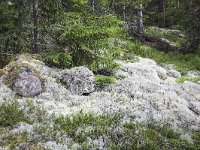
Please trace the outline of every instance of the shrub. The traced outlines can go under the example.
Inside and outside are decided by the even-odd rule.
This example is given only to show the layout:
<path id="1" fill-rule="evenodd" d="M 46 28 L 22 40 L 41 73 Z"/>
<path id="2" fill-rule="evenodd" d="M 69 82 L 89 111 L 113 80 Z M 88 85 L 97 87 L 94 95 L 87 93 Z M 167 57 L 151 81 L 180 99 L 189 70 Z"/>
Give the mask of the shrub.
<path id="1" fill-rule="evenodd" d="M 89 14 L 85 15 L 86 14 L 70 12 L 65 14 L 63 22 L 59 26 L 60 39 L 63 44 L 69 48 L 69 51 L 72 57 L 73 63 L 75 66 L 86 65 L 92 70 L 96 70 L 99 68 L 116 68 L 116 63 L 112 60 L 121 53 L 121 49 L 120 49 L 108 39 L 113 38 L 120 36 L 123 31 L 121 27 L 123 22 L 118 20 L 116 17 L 111 15 L 97 16 L 93 14 Z"/>
<path id="2" fill-rule="evenodd" d="M 43 54 L 43 59 L 46 64 L 50 66 L 53 66 L 59 68 L 67 68 L 71 66 L 72 62 L 71 55 L 70 57 L 69 53 L 63 52 L 59 52 L 53 51 L 51 52 L 47 52 Z"/>

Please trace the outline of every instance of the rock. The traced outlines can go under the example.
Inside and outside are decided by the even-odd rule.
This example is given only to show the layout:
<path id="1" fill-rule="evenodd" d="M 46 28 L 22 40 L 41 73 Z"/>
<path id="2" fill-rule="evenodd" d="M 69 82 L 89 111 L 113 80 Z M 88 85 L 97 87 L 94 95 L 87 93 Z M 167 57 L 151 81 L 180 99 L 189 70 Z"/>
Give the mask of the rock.
<path id="1" fill-rule="evenodd" d="M 25 55 L 20 55 L 15 58 L 15 61 L 18 62 L 25 60 L 31 60 L 35 59 L 36 60 L 40 59 L 40 56 L 36 54 L 23 54 Z"/>
<path id="2" fill-rule="evenodd" d="M 187 72 L 187 76 L 196 77 L 200 76 L 200 71 L 190 70 L 192 71 L 189 71 Z"/>
<path id="3" fill-rule="evenodd" d="M 8 74 L 6 78 L 5 77 L 5 82 L 18 94 L 21 96 L 27 97 L 31 97 L 39 95 L 43 90 L 43 86 L 44 84 L 41 77 L 39 75 L 33 68 L 27 66 L 19 65 L 20 66 L 15 66 L 11 69 L 10 69 Z"/>
<path id="4" fill-rule="evenodd" d="M 61 72 L 60 80 L 72 94 L 77 95 L 81 95 L 88 94 L 94 91 L 94 76 L 93 72 L 88 69 L 89 68 L 83 67 L 76 67 L 69 70 L 68 69 Z"/>
<path id="5" fill-rule="evenodd" d="M 168 76 L 170 77 L 177 78 L 181 77 L 181 75 L 178 71 L 174 70 L 169 70 L 167 73 Z"/>
<path id="6" fill-rule="evenodd" d="M 161 64 L 161 66 L 167 70 L 175 70 L 176 69 L 176 65 L 172 64 Z"/>

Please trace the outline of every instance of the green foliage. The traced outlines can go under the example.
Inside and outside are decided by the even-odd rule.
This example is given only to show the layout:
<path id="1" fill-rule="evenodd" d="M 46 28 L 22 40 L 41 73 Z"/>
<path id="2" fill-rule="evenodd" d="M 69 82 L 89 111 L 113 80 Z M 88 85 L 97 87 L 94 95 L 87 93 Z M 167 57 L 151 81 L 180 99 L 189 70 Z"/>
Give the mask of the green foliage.
<path id="1" fill-rule="evenodd" d="M 129 46 L 130 52 L 131 52 L 142 57 L 150 58 L 154 60 L 159 63 L 171 64 L 175 64 L 176 65 L 176 69 L 184 75 L 185 74 L 189 71 L 192 70 L 200 70 L 200 56 L 196 54 L 181 54 L 176 52 L 172 52 L 166 53 L 152 48 L 145 45 L 140 42 L 136 41 L 130 46 L 128 41 L 127 43 Z"/>
<path id="2" fill-rule="evenodd" d="M 61 40 L 68 49 L 72 57 L 73 63 L 76 66 L 82 65 L 86 65 L 93 70 L 95 70 L 98 68 L 106 67 L 113 68 L 118 65 L 112 60 L 122 52 L 109 41 L 110 38 L 114 38 L 122 34 L 122 27 L 121 29 L 122 22 L 118 20 L 115 16 L 110 15 L 98 16 L 95 15 L 70 12 L 71 13 L 65 13 L 64 19 L 62 23 L 59 27 L 60 28 L 59 32 L 61 33 Z"/>
<path id="3" fill-rule="evenodd" d="M 1 59 L 0 64 L 0 68 L 2 68 L 8 64 L 12 59 L 13 57 L 12 56 L 2 55 L 0 53 L 0 61 Z"/>
<path id="4" fill-rule="evenodd" d="M 189 81 L 193 82 L 198 83 L 200 82 L 200 77 L 193 77 L 187 76 L 183 76 L 179 78 L 176 80 L 178 83 L 184 83 L 185 81 Z"/>
<path id="5" fill-rule="evenodd" d="M 129 150 L 134 149 L 191 149 L 191 150 L 200 148 L 200 133 L 195 131 L 186 131 L 191 134 L 191 138 L 193 139 L 193 143 L 181 138 L 179 132 L 172 129 L 170 125 L 166 124 L 161 124 L 151 123 L 144 125 L 140 123 L 135 122 L 134 120 L 124 123 L 120 122 L 123 116 L 119 114 L 113 115 L 98 115 L 79 113 L 68 116 L 63 116 L 49 115 L 36 106 L 29 102 L 27 106 L 28 110 L 27 113 L 30 114 L 29 119 L 25 115 L 24 110 L 22 110 L 17 102 L 15 102 L 10 104 L 4 103 L 0 105 L 0 127 L 1 125 L 0 134 L 2 135 L 1 142 L 2 146 L 9 146 L 11 149 L 25 142 L 29 146 L 37 148 L 37 144 L 35 142 L 28 138 L 28 134 L 24 132 L 17 134 L 13 134 L 9 132 L 10 128 L 4 128 L 7 127 L 11 127 L 15 125 L 19 122 L 25 122 L 29 123 L 33 122 L 40 123 L 40 127 L 34 128 L 34 132 L 42 136 L 43 140 L 47 140 L 52 139 L 59 142 L 62 135 L 66 135 L 70 137 L 75 143 L 79 143 L 81 149 L 87 149 L 96 148 L 96 145 L 92 141 L 103 137 L 105 144 L 105 148 L 118 150 L 125 149 Z"/>
<path id="6" fill-rule="evenodd" d="M 114 76 L 110 76 L 96 75 L 95 78 L 96 85 L 100 88 L 103 88 L 111 84 L 114 84 L 115 82 L 115 77 Z"/>
<path id="7" fill-rule="evenodd" d="M 145 125 L 131 121 L 124 124 L 122 128 L 120 125 L 121 130 L 116 130 L 116 128 L 120 126 L 118 124 L 120 119 L 120 115 L 108 116 L 110 115 L 99 115 L 95 116 L 91 114 L 85 114 L 81 113 L 71 116 L 64 116 L 56 117 L 54 121 L 54 131 L 56 132 L 58 131 L 63 133 L 67 133 L 73 140 L 81 145 L 81 149 L 96 148 L 92 143 L 87 141 L 88 138 L 94 140 L 100 137 L 106 137 L 105 143 L 106 148 L 119 150 L 124 149 L 132 150 L 133 149 L 167 149 L 198 149 L 200 146 L 199 140 L 200 136 L 199 132 L 193 132 L 192 136 L 194 143 L 190 143 L 188 140 L 182 139 L 179 133 L 174 131 L 168 124 L 162 124 L 150 123 Z"/>
<path id="8" fill-rule="evenodd" d="M 112 149 L 138 149 L 152 149 L 150 150 L 157 149 L 198 149 L 200 145 L 198 143 L 191 143 L 186 140 L 182 139 L 178 133 L 174 132 L 172 128 L 168 125 L 158 125 L 160 126 L 153 124 L 143 125 L 133 122 L 128 122 L 130 123 L 125 123 L 124 128 L 124 133 L 123 137 L 128 137 L 126 138 L 122 138 L 122 142 L 117 142 L 120 141 L 119 139 L 115 141 L 115 139 L 111 145 Z"/>
<path id="9" fill-rule="evenodd" d="M 95 116 L 91 114 L 86 114 L 81 113 L 71 116 L 62 116 L 55 118 L 54 125 L 54 130 L 64 132 L 62 133 L 67 133 L 70 137 L 74 139 L 74 141 L 79 143 L 82 144 L 85 142 L 87 142 L 87 138 L 89 137 L 93 139 L 103 136 L 109 133 L 109 129 L 111 124 L 115 124 L 114 123 L 119 117 L 119 115 L 109 116 L 111 115 L 101 115 Z M 79 129 L 79 133 L 78 131 Z"/>
<path id="10" fill-rule="evenodd" d="M 27 116 L 25 116 L 24 112 L 20 108 L 19 104 L 16 102 L 11 104 L 8 103 L 4 103 L 0 105 L 0 127 L 4 127 L 13 126 L 20 122 L 28 122 L 30 121 Z"/>
<path id="11" fill-rule="evenodd" d="M 171 44 L 175 45 L 179 47 L 184 43 L 186 42 L 186 40 L 184 36 L 181 32 L 182 31 L 177 30 L 173 30 L 161 28 L 155 27 L 147 27 L 146 29 L 146 33 L 153 36 L 158 38 L 162 38 L 167 39 L 170 43 Z"/>
<path id="12" fill-rule="evenodd" d="M 50 52 L 46 52 L 43 54 L 41 55 L 43 55 L 43 59 L 46 64 L 50 66 L 53 66 L 59 68 L 67 68 L 71 66 L 72 62 L 71 55 L 70 57 L 69 53 L 65 52 L 59 52 L 54 51 Z"/>
<path id="13" fill-rule="evenodd" d="M 24 132 L 25 133 L 18 133 L 12 134 L 14 133 L 10 133 L 8 134 L 7 132 L 7 135 L 3 135 L 2 138 L 1 142 L 1 146 L 9 147 L 9 149 L 13 149 L 20 145 L 20 144 L 28 141 L 28 134 Z M 3 133 L 1 133 L 2 131 L 0 130 L 1 135 Z M 7 129 L 6 131 L 8 132 Z"/>

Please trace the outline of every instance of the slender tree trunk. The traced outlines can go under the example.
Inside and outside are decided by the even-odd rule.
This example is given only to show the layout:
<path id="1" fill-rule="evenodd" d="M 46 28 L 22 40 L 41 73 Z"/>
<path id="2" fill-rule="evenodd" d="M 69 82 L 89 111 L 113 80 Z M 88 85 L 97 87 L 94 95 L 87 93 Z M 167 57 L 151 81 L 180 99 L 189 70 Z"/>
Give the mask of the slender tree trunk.
<path id="1" fill-rule="evenodd" d="M 93 0 L 92 3 L 92 13 L 95 14 L 95 1 Z"/>
<path id="2" fill-rule="evenodd" d="M 159 12 L 162 13 L 163 16 L 160 21 L 159 25 L 164 28 L 166 27 L 166 1 L 164 0 L 160 0 L 159 7 Z"/>
<path id="3" fill-rule="evenodd" d="M 123 20 L 126 21 L 126 2 L 124 2 L 123 11 Z"/>
<path id="4" fill-rule="evenodd" d="M 33 40 L 32 51 L 35 53 L 39 52 L 38 51 L 38 0 L 33 0 L 33 6 L 32 4 L 33 10 Z"/>
<path id="5" fill-rule="evenodd" d="M 141 3 L 139 7 L 137 10 L 137 33 L 143 33 L 144 32 L 143 19 L 143 10 L 142 12 L 143 7 Z"/>
<path id="6" fill-rule="evenodd" d="M 177 5 L 178 9 L 180 5 L 180 1 L 178 0 L 177 0 Z"/>
<path id="7" fill-rule="evenodd" d="M 192 19 L 193 15 L 192 14 L 192 10 L 193 0 L 190 0 L 189 6 L 189 10 L 190 14 L 189 13 L 190 18 L 189 29 L 191 33 L 192 30 Z M 191 35 L 191 34 L 190 33 L 190 35 Z"/>
<path id="8" fill-rule="evenodd" d="M 165 0 L 163 0 L 163 14 L 164 12 L 163 17 L 163 26 L 165 29 L 166 25 L 166 4 Z"/>
<path id="9" fill-rule="evenodd" d="M 112 8 L 114 12 L 116 11 L 115 8 L 115 0 L 113 0 L 111 6 L 112 4 Z"/>

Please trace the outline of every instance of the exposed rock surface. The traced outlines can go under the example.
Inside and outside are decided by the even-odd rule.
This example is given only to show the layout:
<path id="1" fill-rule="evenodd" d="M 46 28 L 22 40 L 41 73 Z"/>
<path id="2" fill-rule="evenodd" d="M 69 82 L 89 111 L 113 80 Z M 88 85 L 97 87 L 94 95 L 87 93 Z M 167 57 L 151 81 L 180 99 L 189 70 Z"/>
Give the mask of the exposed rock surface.
<path id="1" fill-rule="evenodd" d="M 84 67 L 76 67 L 69 70 L 67 69 L 63 71 L 61 71 L 60 79 L 61 81 L 72 94 L 79 95 L 88 94 L 94 91 L 94 74 L 88 68 Z"/>
<path id="2" fill-rule="evenodd" d="M 190 70 L 192 71 L 188 71 L 187 76 L 195 77 L 199 77 L 200 75 L 200 71 Z"/>
<path id="3" fill-rule="evenodd" d="M 175 70 L 169 70 L 167 73 L 168 76 L 170 77 L 177 78 L 181 77 L 181 76 L 180 72 L 179 72 Z"/>

